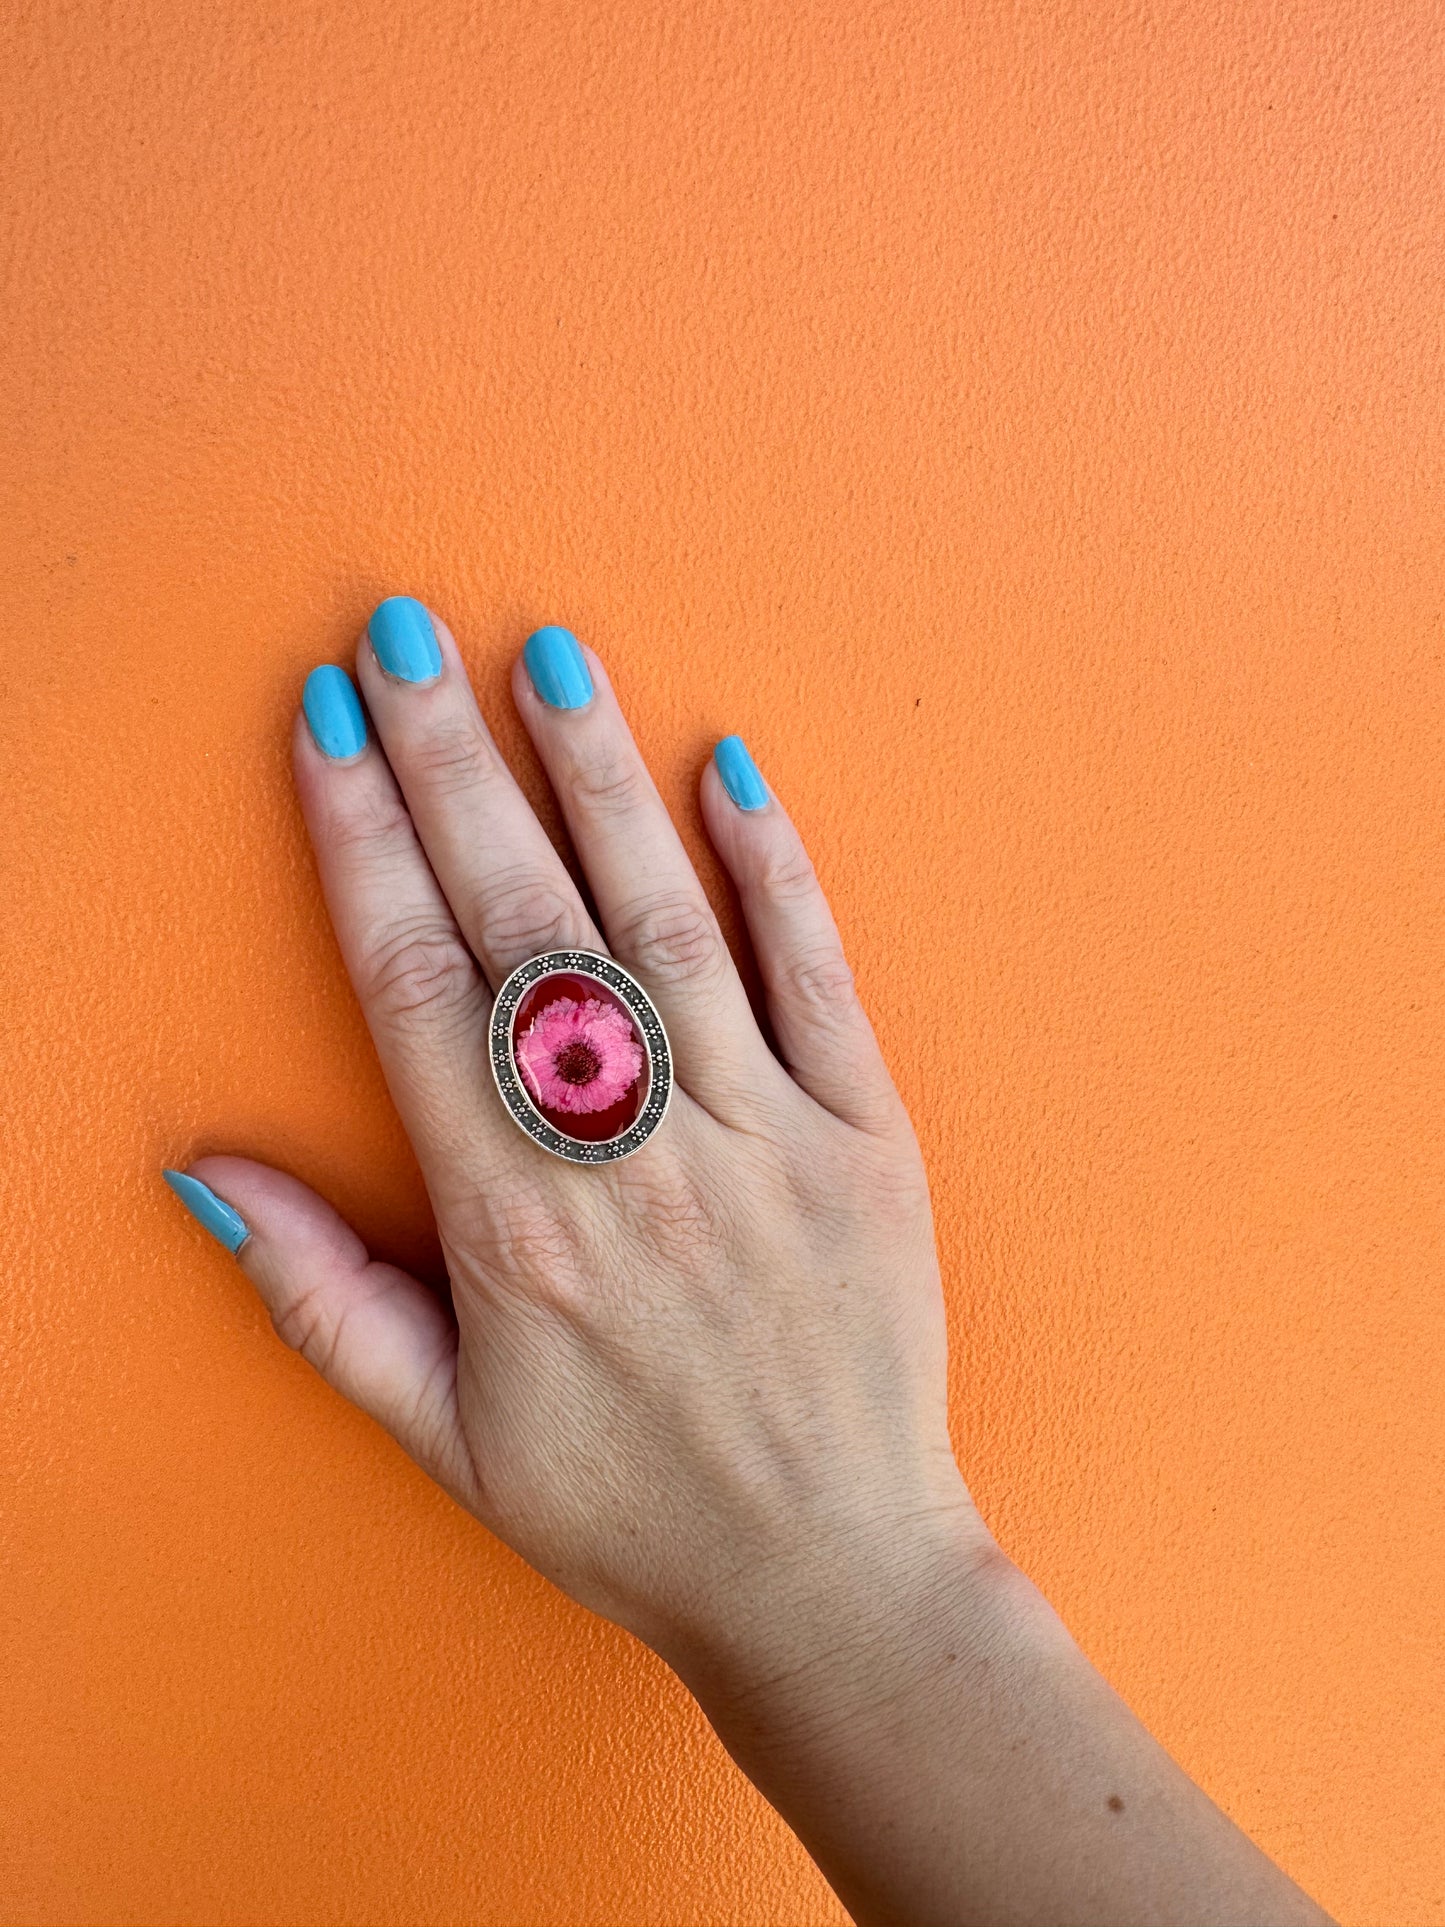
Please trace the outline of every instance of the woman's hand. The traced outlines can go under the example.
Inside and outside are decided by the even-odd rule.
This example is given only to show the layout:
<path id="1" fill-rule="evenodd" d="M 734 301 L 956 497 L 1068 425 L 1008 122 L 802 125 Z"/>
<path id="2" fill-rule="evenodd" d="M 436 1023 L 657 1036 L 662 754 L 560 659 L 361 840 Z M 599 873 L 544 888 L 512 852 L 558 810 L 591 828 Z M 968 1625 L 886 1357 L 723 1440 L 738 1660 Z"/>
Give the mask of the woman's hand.
<path id="1" fill-rule="evenodd" d="M 702 816 L 741 897 L 779 1055 L 763 1037 L 708 900 L 636 749 L 598 658 L 559 629 L 535 634 L 514 669 L 514 697 L 558 796 L 597 907 L 600 931 L 494 745 L 449 631 L 417 603 L 397 597 L 374 614 L 355 664 L 375 737 L 342 670 L 314 671 L 294 733 L 295 774 L 337 937 L 433 1204 L 451 1281 L 450 1302 L 368 1253 L 331 1207 L 292 1177 L 245 1160 L 208 1156 L 171 1182 L 239 1258 L 285 1339 L 390 1433 L 464 1506 L 570 1595 L 649 1642 L 694 1690 L 729 1750 L 794 1827 L 860 1923 L 930 1927 L 976 1922 L 1323 1922 L 1319 1912 L 1174 1766 L 1094 1672 L 1040 1596 L 1000 1553 L 972 1505 L 949 1447 L 944 1315 L 925 1172 L 911 1126 L 858 999 L 833 920 L 798 834 L 735 737 L 724 740 L 701 776 Z M 515 1127 L 493 1085 L 486 1049 L 491 992 L 525 958 L 568 946 L 607 950 L 641 980 L 668 1030 L 677 1085 L 663 1127 L 626 1160 L 581 1167 L 550 1156 Z"/>
<path id="2" fill-rule="evenodd" d="M 946 1420 L 944 1315 L 925 1173 L 913 1131 L 856 994 L 834 921 L 796 829 L 757 780 L 740 808 L 711 760 L 700 785 L 704 820 L 740 892 L 784 1063 L 765 1042 L 707 896 L 642 761 L 598 658 L 560 630 L 542 631 L 515 666 L 514 697 L 558 796 L 595 899 L 601 931 L 490 737 L 450 631 L 416 603 L 385 603 L 358 646 L 356 672 L 375 733 L 358 749 L 362 721 L 341 671 L 320 673 L 294 731 L 295 776 L 342 952 L 429 1188 L 452 1285 L 450 1308 L 414 1278 L 376 1262 L 322 1200 L 285 1175 L 230 1158 L 201 1159 L 191 1172 L 236 1207 L 252 1232 L 239 1254 L 284 1339 L 383 1425 L 464 1506 L 575 1599 L 625 1626 L 679 1665 L 734 1665 L 763 1628 L 776 1640 L 825 1560 L 887 1540 L 906 1548 L 958 1534 L 986 1543 L 951 1454 Z M 608 949 L 649 989 L 670 1036 L 677 1086 L 662 1130 L 625 1161 L 580 1168 L 548 1155 L 519 1132 L 500 1102 L 486 1061 L 490 990 L 534 953 L 576 945 Z"/>

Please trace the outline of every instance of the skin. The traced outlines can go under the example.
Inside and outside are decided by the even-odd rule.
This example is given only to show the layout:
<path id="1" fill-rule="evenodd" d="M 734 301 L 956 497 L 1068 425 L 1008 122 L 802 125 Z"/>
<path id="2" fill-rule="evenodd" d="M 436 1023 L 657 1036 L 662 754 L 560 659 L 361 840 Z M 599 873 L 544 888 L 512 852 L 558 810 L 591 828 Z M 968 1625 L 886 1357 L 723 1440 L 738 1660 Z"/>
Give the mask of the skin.
<path id="1" fill-rule="evenodd" d="M 294 774 L 339 945 L 426 1181 L 450 1275 L 450 1300 L 377 1260 L 325 1201 L 284 1172 L 223 1155 L 190 1166 L 252 1227 L 238 1257 L 286 1342 L 383 1427 L 463 1507 L 573 1598 L 647 1642 L 693 1691 L 730 1754 L 794 1829 L 859 1926 L 1322 1923 L 1329 1918 L 1216 1808 L 1135 1720 L 985 1527 L 954 1459 L 947 1426 L 944 1309 L 926 1173 L 913 1129 L 857 996 L 835 923 L 797 832 L 778 801 L 740 811 L 709 760 L 699 790 L 705 827 L 739 891 L 777 1047 L 762 1034 L 718 923 L 592 650 L 593 700 L 575 711 L 549 709 L 517 660 L 512 693 L 557 795 L 598 912 L 599 929 L 494 744 L 449 631 L 434 615 L 444 669 L 429 685 L 389 679 L 363 635 L 355 664 L 373 735 L 358 757 L 328 762 L 297 715 Z M 573 944 L 610 951 L 649 988 L 671 1038 L 677 1084 L 664 1127 L 629 1159 L 574 1168 L 529 1142 L 501 1107 L 484 1054 L 491 988 L 528 956 Z"/>

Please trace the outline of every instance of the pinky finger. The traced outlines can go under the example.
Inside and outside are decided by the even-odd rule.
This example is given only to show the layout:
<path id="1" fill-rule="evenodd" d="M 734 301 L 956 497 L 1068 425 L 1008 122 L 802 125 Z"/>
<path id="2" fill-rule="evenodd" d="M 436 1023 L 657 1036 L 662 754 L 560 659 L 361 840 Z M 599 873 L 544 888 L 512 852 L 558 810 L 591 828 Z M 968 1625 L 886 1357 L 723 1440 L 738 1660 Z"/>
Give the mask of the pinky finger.
<path id="1" fill-rule="evenodd" d="M 779 1048 L 795 1081 L 827 1110 L 860 1129 L 889 1132 L 906 1123 L 906 1111 L 858 994 L 834 918 L 801 836 L 778 801 L 767 788 L 740 738 L 732 735 L 719 742 L 701 777 L 701 807 L 712 839 L 739 892 Z"/>
<path id="2" fill-rule="evenodd" d="M 164 1178 L 192 1215 L 234 1254 L 266 1306 L 279 1337 L 304 1357 L 338 1392 L 379 1422 L 426 1471 L 464 1504 L 471 1492 L 470 1456 L 458 1422 L 456 1392 L 457 1327 L 448 1307 L 417 1279 L 396 1267 L 369 1258 L 364 1243 L 331 1206 L 297 1179 L 263 1164 L 228 1156 L 207 1156 L 183 1172 L 166 1170 Z"/>

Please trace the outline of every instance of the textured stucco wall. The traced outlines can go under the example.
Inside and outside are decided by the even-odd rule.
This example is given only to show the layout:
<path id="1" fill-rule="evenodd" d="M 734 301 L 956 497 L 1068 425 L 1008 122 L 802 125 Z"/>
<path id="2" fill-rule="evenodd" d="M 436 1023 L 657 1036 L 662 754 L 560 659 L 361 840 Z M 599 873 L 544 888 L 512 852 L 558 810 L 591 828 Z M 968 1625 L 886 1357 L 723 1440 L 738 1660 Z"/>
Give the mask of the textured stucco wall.
<path id="1" fill-rule="evenodd" d="M 288 4 L 30 0 L 4 29 L 3 742 L 5 1780 L 0 1912 L 6 1922 L 373 1927 L 816 1927 L 840 1911 L 658 1663 L 534 1579 L 275 1341 L 243 1278 L 164 1193 L 160 1163 L 222 1146 L 285 1162 L 328 1193 L 383 1253 L 434 1266 L 423 1193 L 331 943 L 288 782 L 287 725 L 306 668 L 345 649 L 382 593 L 425 595 L 462 636 L 494 728 L 557 829 L 505 689 L 508 660 L 537 622 L 566 622 L 603 653 L 659 779 L 729 916 L 692 799 L 712 739 L 739 730 L 808 836 L 931 1163 L 952 1317 L 956 1440 L 986 1516 L 1142 1715 L 1220 1802 L 1348 1923 L 1445 1922 L 1441 1647 L 1445 889 L 1441 13 L 1435 4 L 878 3 Z"/>

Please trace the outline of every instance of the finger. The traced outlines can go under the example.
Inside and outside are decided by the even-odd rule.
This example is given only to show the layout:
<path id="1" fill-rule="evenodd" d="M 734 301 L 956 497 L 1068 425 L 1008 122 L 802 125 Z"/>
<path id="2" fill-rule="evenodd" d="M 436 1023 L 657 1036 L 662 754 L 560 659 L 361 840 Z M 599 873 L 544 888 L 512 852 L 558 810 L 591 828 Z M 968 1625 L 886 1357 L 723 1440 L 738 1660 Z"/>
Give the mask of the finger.
<path id="1" fill-rule="evenodd" d="M 357 675 L 372 719 L 431 866 L 463 935 L 495 989 L 517 964 L 543 951 L 577 946 L 605 948 L 572 878 L 492 739 L 478 708 L 454 639 L 443 622 L 410 597 L 392 597 L 379 606 L 357 648 Z"/>
<path id="2" fill-rule="evenodd" d="M 711 903 L 634 740 L 600 658 L 562 628 L 536 631 L 513 667 L 513 694 L 548 774 L 594 898 L 611 953 L 636 973 L 656 1002 L 669 1032 L 679 1083 L 724 1123 L 740 1124 L 756 1109 L 764 1082 L 776 1076 L 776 1061 L 761 1033 Z"/>
<path id="3" fill-rule="evenodd" d="M 907 1113 L 861 1003 L 835 921 L 799 832 L 761 777 L 740 738 L 723 738 L 702 772 L 700 796 L 705 823 L 722 860 L 736 884 L 767 997 L 769 1014 L 784 1061 L 799 1085 L 835 1115 L 863 1129 L 895 1130 Z"/>
<path id="4" fill-rule="evenodd" d="M 246 1159 L 211 1155 L 195 1161 L 185 1173 L 166 1171 L 166 1179 L 188 1210 L 234 1254 L 264 1302 L 279 1336 L 302 1355 L 336 1390 L 379 1422 L 421 1466 L 464 1503 L 475 1481 L 458 1419 L 456 1390 L 457 1328 L 448 1306 L 409 1273 L 370 1258 L 362 1241 L 328 1203 L 292 1176 Z"/>
<path id="5" fill-rule="evenodd" d="M 467 1189 L 476 1183 L 476 1152 L 482 1142 L 493 1160 L 508 1156 L 500 1124 L 479 1097 L 490 1074 L 486 1052 L 488 992 L 423 851 L 387 760 L 367 731 L 354 688 L 343 671 L 328 666 L 309 677 L 292 744 L 295 779 L 337 941 L 373 1037 L 392 1096 L 430 1182 Z"/>

